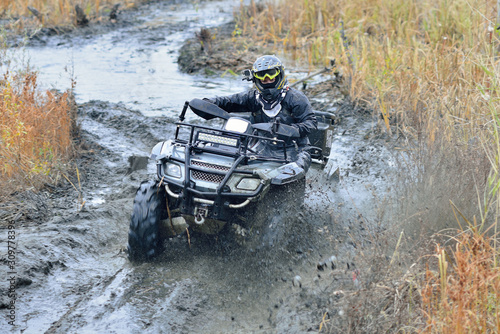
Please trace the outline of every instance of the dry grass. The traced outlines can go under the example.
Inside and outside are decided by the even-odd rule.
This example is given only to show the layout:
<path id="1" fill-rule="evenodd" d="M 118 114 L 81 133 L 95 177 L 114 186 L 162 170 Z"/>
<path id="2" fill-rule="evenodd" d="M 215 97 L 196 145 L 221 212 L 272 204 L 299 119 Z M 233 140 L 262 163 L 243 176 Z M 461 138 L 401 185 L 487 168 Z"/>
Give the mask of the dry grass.
<path id="1" fill-rule="evenodd" d="M 0 0 L 0 13 L 3 17 L 12 19 L 12 22 L 7 26 L 20 30 L 36 26 L 51 27 L 77 26 L 77 18 L 75 6 L 79 6 L 89 20 L 100 20 L 103 15 L 108 16 L 115 4 L 120 4 L 120 9 L 132 8 L 144 0 L 79 0 L 75 1 L 63 0 Z"/>
<path id="2" fill-rule="evenodd" d="M 490 74 L 498 65 L 495 55 L 499 42 L 493 31 L 496 1 L 426 1 L 410 2 L 401 0 L 383 1 L 378 0 L 364 1 L 291 0 L 261 3 L 242 8 L 238 17 L 238 26 L 243 35 L 250 36 L 252 40 L 272 43 L 277 51 L 284 49 L 286 53 L 313 66 L 327 64 L 331 58 L 336 58 L 343 72 L 351 78 L 351 97 L 381 114 L 389 131 L 401 131 L 412 140 L 424 139 L 432 142 L 438 136 L 451 137 L 458 126 L 462 132 L 461 142 L 466 142 L 486 123 L 491 120 L 487 106 L 493 98 L 491 88 L 495 80 Z"/>
<path id="3" fill-rule="evenodd" d="M 424 333 L 500 333 L 500 269 L 497 262 L 497 250 L 493 244 L 495 239 L 487 237 L 476 229 L 472 229 L 458 235 L 455 239 L 455 247 L 447 248 L 437 245 L 434 258 L 438 261 L 434 265 L 437 270 L 426 269 L 426 283 L 422 290 L 423 306 L 427 322 Z"/>
<path id="4" fill-rule="evenodd" d="M 18 190 L 29 188 L 38 189 L 46 183 L 57 183 L 66 168 L 66 164 L 73 155 L 73 147 L 72 140 L 76 126 L 76 112 L 68 92 L 61 94 L 55 94 L 49 91 L 42 93 L 37 90 L 37 80 L 36 73 L 28 72 L 15 75 L 5 74 L 0 84 L 0 180 L 2 185 L 1 193 L 5 195 Z"/>
<path id="5" fill-rule="evenodd" d="M 416 263 L 416 272 L 426 272 L 420 264 L 422 254 L 432 252 L 428 246 L 429 235 L 442 230 L 459 227 L 454 212 L 459 209 L 464 217 L 477 217 L 479 224 L 470 224 L 469 229 L 456 239 L 456 249 L 448 251 L 448 262 L 454 271 L 442 281 L 439 272 L 428 270 L 426 278 L 416 276 L 414 282 L 421 284 L 429 332 L 441 333 L 462 332 L 498 332 L 498 287 L 497 232 L 500 207 L 499 182 L 500 140 L 499 129 L 500 91 L 499 60 L 500 41 L 496 22 L 497 2 L 492 0 L 429 0 L 415 1 L 393 0 L 289 0 L 254 3 L 239 10 L 237 25 L 239 35 L 272 46 L 277 54 L 291 55 L 294 59 L 311 67 L 326 66 L 331 58 L 336 58 L 338 67 L 350 83 L 350 97 L 356 103 L 373 110 L 380 120 L 380 128 L 398 137 L 401 149 L 398 159 L 400 175 L 394 193 L 400 203 L 401 217 L 392 229 L 405 232 L 408 248 L 414 256 L 407 259 L 409 264 Z M 388 271 L 381 273 L 368 290 L 357 293 L 360 303 L 353 297 L 350 302 L 360 312 L 353 312 L 348 329 L 353 332 L 385 331 L 394 332 L 410 332 L 416 329 L 407 323 L 415 316 L 395 302 L 409 300 L 405 275 Z M 368 256 L 366 268 L 376 261 L 376 254 L 386 254 L 397 241 L 389 230 L 385 238 L 387 247 Z M 391 315 L 381 311 L 380 305 L 391 305 Z M 390 268 L 388 261 L 381 261 L 379 268 Z M 384 322 L 395 323 L 396 327 L 378 326 Z M 398 282 L 394 286 L 386 282 Z M 416 325 L 424 322 L 415 320 Z"/>

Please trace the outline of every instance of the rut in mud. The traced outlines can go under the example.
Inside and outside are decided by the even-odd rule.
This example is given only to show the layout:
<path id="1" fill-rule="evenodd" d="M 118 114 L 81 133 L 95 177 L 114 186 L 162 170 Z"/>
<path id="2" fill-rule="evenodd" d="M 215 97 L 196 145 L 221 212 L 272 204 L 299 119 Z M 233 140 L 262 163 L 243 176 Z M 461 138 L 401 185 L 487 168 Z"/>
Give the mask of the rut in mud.
<path id="1" fill-rule="evenodd" d="M 138 264 L 130 263 L 125 252 L 130 215 L 135 192 L 141 181 L 151 179 L 155 172 L 154 163 L 145 160 L 154 144 L 173 136 L 176 113 L 183 103 L 141 100 L 146 93 L 138 94 L 121 103 L 112 99 L 85 101 L 85 91 L 80 98 L 78 112 L 84 145 L 78 167 L 81 174 L 81 202 L 78 192 L 71 186 L 45 191 L 24 200 L 31 206 L 20 217 L 7 210 L 0 212 L 2 220 L 15 222 L 18 243 L 15 326 L 9 325 L 7 316 L 0 318 L 1 328 L 24 333 L 222 333 L 293 333 L 316 332 L 325 314 L 334 322 L 343 323 L 341 296 L 332 294 L 333 290 L 352 289 L 356 250 L 378 227 L 379 204 L 386 190 L 390 156 L 378 134 L 376 124 L 369 116 L 347 104 L 333 101 L 338 92 L 334 86 L 320 94 L 308 95 L 316 109 L 336 113 L 338 121 L 332 149 L 335 153 L 326 169 L 312 168 L 308 174 L 305 201 L 298 215 L 280 223 L 283 228 L 282 242 L 257 251 L 242 247 L 227 248 L 221 242 L 184 234 L 167 241 L 165 253 L 153 262 Z M 166 34 L 173 27 L 166 23 L 152 29 L 143 29 L 134 25 L 88 41 L 88 46 L 102 38 L 109 49 L 132 36 L 146 40 L 153 30 L 156 35 Z M 229 93 L 203 89 L 191 91 L 185 99 Z M 1 313 L 8 314 L 7 289 L 2 285 Z M 151 41 L 149 53 L 162 48 Z M 162 82 L 165 91 L 176 83 Z M 150 8 L 160 10 L 164 5 L 157 3 Z M 6 266 L 2 266 L 3 277 L 7 277 Z M 99 73 L 99 61 L 93 69 Z M 136 51 L 144 45 L 138 42 Z"/>

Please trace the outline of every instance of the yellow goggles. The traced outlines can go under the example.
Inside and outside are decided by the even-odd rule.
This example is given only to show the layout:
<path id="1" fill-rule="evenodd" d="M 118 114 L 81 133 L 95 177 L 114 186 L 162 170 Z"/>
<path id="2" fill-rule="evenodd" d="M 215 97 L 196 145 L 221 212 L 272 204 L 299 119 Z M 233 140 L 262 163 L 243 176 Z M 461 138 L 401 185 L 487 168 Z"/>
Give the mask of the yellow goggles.
<path id="1" fill-rule="evenodd" d="M 271 80 L 277 77 L 280 73 L 279 69 L 275 68 L 257 72 L 254 73 L 255 78 L 256 78 L 262 81 L 265 80 L 266 77 L 270 79 Z"/>

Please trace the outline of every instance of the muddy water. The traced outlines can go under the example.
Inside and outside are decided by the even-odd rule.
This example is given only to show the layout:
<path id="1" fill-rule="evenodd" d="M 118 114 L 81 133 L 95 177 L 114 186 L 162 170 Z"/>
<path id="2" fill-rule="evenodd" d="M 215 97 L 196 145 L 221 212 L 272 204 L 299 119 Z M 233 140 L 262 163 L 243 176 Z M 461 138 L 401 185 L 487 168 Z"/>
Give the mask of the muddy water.
<path id="1" fill-rule="evenodd" d="M 189 75 L 179 72 L 177 64 L 178 51 L 183 42 L 202 27 L 211 27 L 231 21 L 234 5 L 239 5 L 239 1 L 215 1 L 198 3 L 184 2 L 167 2 L 151 5 L 141 9 L 142 16 L 137 19 L 137 24 L 97 36 L 77 37 L 71 40 L 51 40 L 49 46 L 28 48 L 27 52 L 33 66 L 40 71 L 40 81 L 51 87 L 63 90 L 70 87 L 72 77 L 76 82 L 76 92 L 77 102 L 86 102 L 90 100 L 98 100 L 114 102 L 122 102 L 137 109 L 149 116 L 168 115 L 178 111 L 185 101 L 197 97 L 235 93 L 249 86 L 239 78 L 232 75 L 206 77 Z"/>
<path id="2" fill-rule="evenodd" d="M 84 206 L 79 205 L 77 193 L 64 198 L 58 193 L 40 194 L 52 212 L 48 220 L 35 220 L 18 225 L 19 249 L 16 326 L 10 327 L 4 317 L 0 318 L 0 332 L 31 333 L 293 333 L 316 332 L 325 312 L 336 317 L 341 310 L 333 303 L 330 289 L 352 289 L 351 273 L 347 269 L 355 263 L 356 247 L 352 240 L 362 243 L 371 229 L 370 222 L 377 220 L 379 199 L 386 191 L 386 172 L 391 157 L 380 143 L 367 140 L 376 125 L 368 119 L 358 118 L 352 110 L 338 110 L 342 117 L 335 136 L 330 164 L 326 170 L 314 168 L 309 172 L 305 204 L 298 216 L 281 222 L 286 228 L 281 243 L 262 251 L 240 248 L 228 250 L 221 243 L 183 235 L 166 242 L 167 251 L 154 262 L 139 264 L 131 264 L 124 253 L 134 193 L 140 182 L 152 178 L 154 165 L 128 173 L 128 157 L 134 155 L 145 156 L 156 142 L 170 138 L 174 130 L 172 122 L 185 100 L 201 96 L 232 93 L 247 88 L 239 79 L 194 77 L 178 73 L 175 62 L 176 52 L 184 38 L 203 25 L 218 24 L 230 19 L 229 2 L 211 2 L 197 5 L 152 3 L 141 10 L 137 23 L 113 32 L 85 39 L 52 41 L 44 48 L 31 48 L 33 63 L 40 68 L 42 78 L 62 89 L 66 87 L 64 67 L 71 64 L 76 76 L 80 119 L 83 135 L 93 156 L 81 164 Z M 329 259 L 334 254 L 337 258 L 336 270 L 318 271 L 317 262 Z M 339 177 L 329 174 L 340 167 Z M 318 101 L 311 95 L 311 101 L 319 106 Z"/>

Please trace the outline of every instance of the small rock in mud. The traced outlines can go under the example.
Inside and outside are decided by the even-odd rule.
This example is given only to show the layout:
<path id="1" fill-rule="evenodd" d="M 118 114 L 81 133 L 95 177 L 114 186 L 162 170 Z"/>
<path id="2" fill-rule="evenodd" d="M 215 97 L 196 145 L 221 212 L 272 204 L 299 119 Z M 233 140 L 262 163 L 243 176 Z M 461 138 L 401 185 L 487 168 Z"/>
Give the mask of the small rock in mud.
<path id="1" fill-rule="evenodd" d="M 334 270 L 337 266 L 337 260 L 336 256 L 332 255 L 328 260 L 328 264 L 330 264 L 332 270 Z"/>
<path id="2" fill-rule="evenodd" d="M 321 261 L 317 263 L 317 268 L 318 270 L 323 271 L 327 265 L 326 264 L 326 263 Z"/>
<path id="3" fill-rule="evenodd" d="M 18 277 L 16 283 L 16 287 L 19 287 L 31 285 L 33 282 L 30 278 L 24 277 Z"/>
<path id="4" fill-rule="evenodd" d="M 301 278 L 299 275 L 296 275 L 293 280 L 293 286 L 297 286 L 301 288 L 302 287 Z"/>

